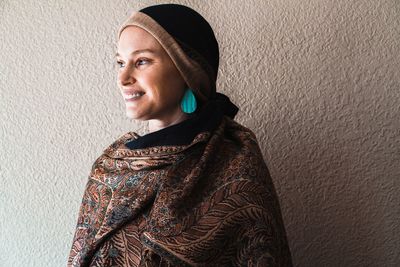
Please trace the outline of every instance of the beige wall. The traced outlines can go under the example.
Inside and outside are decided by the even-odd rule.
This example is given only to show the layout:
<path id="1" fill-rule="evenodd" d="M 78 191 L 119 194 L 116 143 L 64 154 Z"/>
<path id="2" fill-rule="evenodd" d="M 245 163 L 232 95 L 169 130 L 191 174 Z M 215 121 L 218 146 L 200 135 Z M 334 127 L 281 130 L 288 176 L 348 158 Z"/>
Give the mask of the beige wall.
<path id="1" fill-rule="evenodd" d="M 219 90 L 229 95 L 241 108 L 237 120 L 255 131 L 269 166 L 279 194 L 295 266 L 400 266 L 400 94 L 400 1 L 394 0 L 330 0 L 234 0 L 208 1 L 173 1 L 194 7 L 210 21 L 219 39 L 222 55 L 219 76 Z M 128 120 L 115 81 L 114 58 L 116 29 L 135 8 L 162 1 L 68 1 L 64 0 L 42 1 L 20 1 L 2 0 L 0 4 L 0 135 L 1 139 L 0 172 L 0 266 L 64 266 L 70 246 L 83 191 L 92 163 L 107 145 L 126 131 L 137 130 L 142 134 L 147 126 Z"/>

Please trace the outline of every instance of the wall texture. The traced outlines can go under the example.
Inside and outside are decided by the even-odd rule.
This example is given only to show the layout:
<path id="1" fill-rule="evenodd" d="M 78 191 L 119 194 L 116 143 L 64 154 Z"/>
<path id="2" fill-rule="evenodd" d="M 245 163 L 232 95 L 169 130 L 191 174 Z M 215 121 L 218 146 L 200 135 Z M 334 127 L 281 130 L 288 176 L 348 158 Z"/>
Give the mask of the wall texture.
<path id="1" fill-rule="evenodd" d="M 219 90 L 229 95 L 242 108 L 236 120 L 254 130 L 258 138 L 279 194 L 295 266 L 400 266 L 400 256 L 400 0 L 337 0 L 261 0 L 173 1 L 185 4 L 196 9 L 210 21 L 220 42 L 221 64 L 219 75 Z M 116 30 L 132 11 L 140 7 L 165 1 L 68 1 L 64 0 L 22 1 L 1 0 L 0 5 L 0 180 L 0 266 L 64 266 L 70 247 L 82 194 L 92 163 L 113 140 L 128 131 L 136 130 L 144 134 L 147 124 L 131 121 L 125 117 L 125 110 L 116 85 L 114 55 L 116 47 Z"/>

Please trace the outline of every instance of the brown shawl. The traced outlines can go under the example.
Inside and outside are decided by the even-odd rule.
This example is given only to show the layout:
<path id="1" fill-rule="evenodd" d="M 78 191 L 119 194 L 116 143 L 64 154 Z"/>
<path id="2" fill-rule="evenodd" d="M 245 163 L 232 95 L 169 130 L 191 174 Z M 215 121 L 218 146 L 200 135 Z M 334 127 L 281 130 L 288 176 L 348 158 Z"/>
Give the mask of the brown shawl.
<path id="1" fill-rule="evenodd" d="M 254 134 L 248 129 L 240 125 L 227 116 L 221 117 L 214 129 L 200 131 L 188 145 L 145 145 L 144 148 L 130 149 L 126 144 L 142 137 L 130 131 L 111 144 L 95 162 L 92 168 L 83 198 L 76 230 L 67 266 L 291 266 L 291 259 L 278 201 L 271 179 Z"/>

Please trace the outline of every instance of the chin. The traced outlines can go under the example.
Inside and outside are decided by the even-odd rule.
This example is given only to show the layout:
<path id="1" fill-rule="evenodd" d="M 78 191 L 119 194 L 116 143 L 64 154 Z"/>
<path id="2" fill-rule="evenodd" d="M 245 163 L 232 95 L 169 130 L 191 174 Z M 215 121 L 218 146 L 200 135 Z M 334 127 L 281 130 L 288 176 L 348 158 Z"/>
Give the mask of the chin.
<path id="1" fill-rule="evenodd" d="M 127 118 L 140 121 L 144 121 L 147 119 L 145 118 L 139 114 L 136 113 L 129 110 L 127 110 L 126 113 Z"/>
<path id="2" fill-rule="evenodd" d="M 128 110 L 127 109 L 126 114 L 127 118 L 137 120 L 138 118 L 137 114 L 134 113 Z"/>

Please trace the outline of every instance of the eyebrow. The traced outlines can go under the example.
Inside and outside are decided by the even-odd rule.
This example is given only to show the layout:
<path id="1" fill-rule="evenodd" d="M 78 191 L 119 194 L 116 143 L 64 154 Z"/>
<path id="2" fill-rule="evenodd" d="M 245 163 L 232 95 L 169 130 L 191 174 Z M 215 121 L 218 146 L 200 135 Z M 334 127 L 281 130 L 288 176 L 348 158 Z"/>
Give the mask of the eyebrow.
<path id="1" fill-rule="evenodd" d="M 133 51 L 130 55 L 138 54 L 143 53 L 150 53 L 155 54 L 157 53 L 153 50 L 149 49 L 141 49 Z M 119 57 L 121 55 L 117 52 L 115 55 L 115 57 Z"/>

